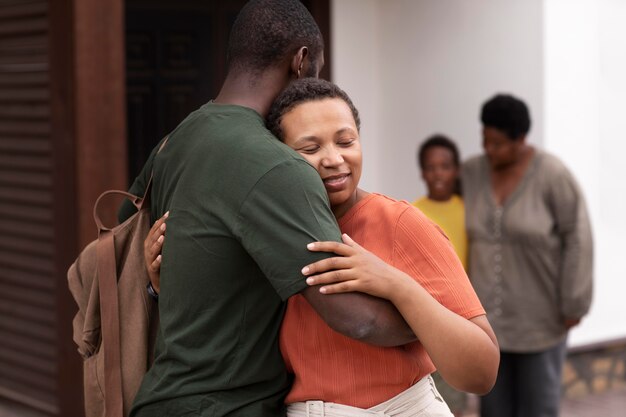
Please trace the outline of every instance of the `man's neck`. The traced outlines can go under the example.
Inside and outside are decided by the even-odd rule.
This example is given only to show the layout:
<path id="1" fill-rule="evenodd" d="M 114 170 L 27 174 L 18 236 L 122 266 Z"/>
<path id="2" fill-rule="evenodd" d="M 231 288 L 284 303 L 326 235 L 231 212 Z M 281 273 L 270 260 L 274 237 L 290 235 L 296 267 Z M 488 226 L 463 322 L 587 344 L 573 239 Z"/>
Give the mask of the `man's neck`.
<path id="1" fill-rule="evenodd" d="M 271 105 L 278 94 L 286 87 L 288 80 L 277 71 L 269 70 L 256 76 L 245 72 L 234 74 L 228 74 L 221 89 L 214 102 L 220 104 L 230 104 L 237 105 L 253 109 L 257 112 L 264 118 L 267 116 Z"/>

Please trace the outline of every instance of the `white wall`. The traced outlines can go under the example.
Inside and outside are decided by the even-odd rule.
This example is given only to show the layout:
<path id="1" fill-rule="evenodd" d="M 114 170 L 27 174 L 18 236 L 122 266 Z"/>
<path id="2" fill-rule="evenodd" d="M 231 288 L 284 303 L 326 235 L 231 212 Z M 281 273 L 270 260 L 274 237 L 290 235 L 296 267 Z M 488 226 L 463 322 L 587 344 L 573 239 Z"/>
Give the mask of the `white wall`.
<path id="1" fill-rule="evenodd" d="M 481 104 L 496 92 L 509 92 L 524 98 L 531 108 L 534 124 L 530 141 L 541 144 L 543 103 L 542 78 L 542 13 L 541 0 L 334 0 L 333 5 L 333 80 L 346 89 L 363 115 L 364 124 L 373 126 L 373 130 L 364 130 L 362 136 L 366 143 L 363 185 L 397 198 L 411 200 L 425 193 L 416 164 L 415 154 L 418 144 L 432 133 L 445 133 L 458 142 L 463 156 L 480 152 L 480 126 L 478 118 Z M 378 141 L 377 147 L 370 144 Z"/>
<path id="2" fill-rule="evenodd" d="M 595 290 L 592 312 L 571 335 L 571 342 L 575 344 L 596 340 L 626 336 L 626 304 L 623 300 L 626 292 L 626 264 L 624 260 L 623 241 L 626 234 L 626 200 L 623 168 L 626 151 L 626 53 L 626 3 L 622 0 L 545 0 L 545 144 L 546 148 L 559 155 L 575 173 L 587 196 L 594 229 L 595 247 Z"/>
<path id="3" fill-rule="evenodd" d="M 378 190 L 383 189 L 381 167 L 378 157 L 381 143 L 377 140 L 380 135 L 381 87 L 380 81 L 383 77 L 379 63 L 381 59 L 382 43 L 379 17 L 378 16 L 379 0 L 334 0 L 331 7 L 332 43 L 332 65 L 331 72 L 333 80 L 348 93 L 359 111 L 361 120 L 361 139 L 364 153 L 363 160 L 365 171 L 360 183 L 364 189 Z"/>
<path id="4" fill-rule="evenodd" d="M 624 100 L 626 93 L 626 1 L 616 0 L 333 0 L 333 79 L 351 95 L 362 114 L 365 165 L 362 184 L 365 189 L 382 192 L 396 198 L 411 200 L 425 193 L 415 162 L 415 149 L 425 137 L 436 132 L 445 133 L 458 142 L 464 157 L 480 152 L 480 124 L 478 119 L 481 103 L 497 92 L 509 92 L 524 99 L 530 108 L 533 121 L 529 141 L 540 147 L 545 147 L 563 159 L 578 178 L 589 201 L 594 229 L 596 256 L 596 286 L 592 312 L 570 337 L 572 345 L 626 336 L 626 304 L 620 300 L 626 291 L 626 271 L 619 238 L 626 235 L 624 184 L 617 181 L 625 175 L 620 168 L 626 149 L 626 121 Z"/>

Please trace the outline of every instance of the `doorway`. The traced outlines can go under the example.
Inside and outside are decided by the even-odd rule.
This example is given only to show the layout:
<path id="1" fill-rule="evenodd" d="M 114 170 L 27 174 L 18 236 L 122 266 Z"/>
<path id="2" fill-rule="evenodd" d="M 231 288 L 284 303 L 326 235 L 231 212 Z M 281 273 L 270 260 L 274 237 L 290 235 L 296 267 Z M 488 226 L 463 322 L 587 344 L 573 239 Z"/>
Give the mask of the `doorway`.
<path id="1" fill-rule="evenodd" d="M 226 53 L 229 31 L 239 11 L 248 0 L 126 0 L 126 61 L 128 161 L 129 183 L 137 176 L 156 143 L 178 125 L 185 117 L 217 94 L 226 74 Z M 326 45 L 329 45 L 329 0 L 311 0 L 302 2 L 311 12 L 321 29 Z M 329 54 L 327 49 L 325 68 L 320 77 L 329 78 Z"/>

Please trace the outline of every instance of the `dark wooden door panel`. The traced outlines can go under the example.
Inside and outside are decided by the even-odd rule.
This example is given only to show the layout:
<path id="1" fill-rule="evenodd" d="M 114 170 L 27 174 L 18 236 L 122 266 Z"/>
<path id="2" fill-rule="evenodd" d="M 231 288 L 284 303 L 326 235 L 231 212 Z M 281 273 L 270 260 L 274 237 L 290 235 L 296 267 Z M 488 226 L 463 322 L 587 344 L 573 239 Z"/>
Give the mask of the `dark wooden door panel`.
<path id="1" fill-rule="evenodd" d="M 239 11 L 247 0 L 231 0 L 227 1 L 213 0 L 126 0 L 126 32 L 128 141 L 129 159 L 129 178 L 131 182 L 140 170 L 152 149 L 159 140 L 177 126 L 189 113 L 208 101 L 218 93 L 226 72 L 226 52 L 229 33 Z M 329 0 L 304 0 L 304 4 L 316 19 L 323 33 L 328 49 L 329 41 Z M 330 68 L 327 49 L 325 66 L 321 76 L 328 79 Z"/>
<path id="2" fill-rule="evenodd" d="M 189 113 L 209 99 L 211 92 L 203 77 L 209 78 L 213 76 L 210 57 L 203 46 L 211 43 L 210 28 L 207 22 L 211 20 L 211 15 L 206 11 L 201 10 L 194 12 L 182 10 L 158 11 L 136 11 L 131 8 L 127 13 L 127 103 L 130 169 L 131 175 L 136 174 L 142 166 L 138 161 L 145 161 L 154 143 L 170 131 Z"/>
<path id="3" fill-rule="evenodd" d="M 127 100 L 129 151 L 129 175 L 132 179 L 140 170 L 156 142 L 176 127 L 188 114 L 208 101 L 217 94 L 217 87 L 223 78 L 225 62 L 220 56 L 225 55 L 224 31 L 229 29 L 223 22 L 232 20 L 245 1 L 229 1 L 226 6 L 214 1 L 156 1 L 148 5 L 143 1 L 129 0 L 127 4 L 126 20 Z"/>

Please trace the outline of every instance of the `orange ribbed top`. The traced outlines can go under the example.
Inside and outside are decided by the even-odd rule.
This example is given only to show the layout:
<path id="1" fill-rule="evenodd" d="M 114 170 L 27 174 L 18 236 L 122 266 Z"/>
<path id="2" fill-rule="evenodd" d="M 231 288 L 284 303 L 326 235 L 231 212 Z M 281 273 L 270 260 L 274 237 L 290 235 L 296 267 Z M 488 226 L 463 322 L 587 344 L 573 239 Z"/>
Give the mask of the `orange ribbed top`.
<path id="1" fill-rule="evenodd" d="M 281 331 L 280 346 L 289 371 L 295 374 L 293 386 L 286 399 L 286 403 L 311 400 L 321 400 L 364 408 L 368 408 L 392 398 L 435 370 L 434 366 L 421 344 L 417 342 L 398 347 L 380 348 L 350 339 L 330 329 L 301 295 L 290 297 Z M 373 193 L 361 200 L 339 220 L 340 228 L 362 246 L 390 264 L 412 276 L 435 298 L 450 310 L 468 319 L 485 313 L 452 246 L 441 230 L 421 212 L 406 202 L 397 201 L 385 196 Z"/>

